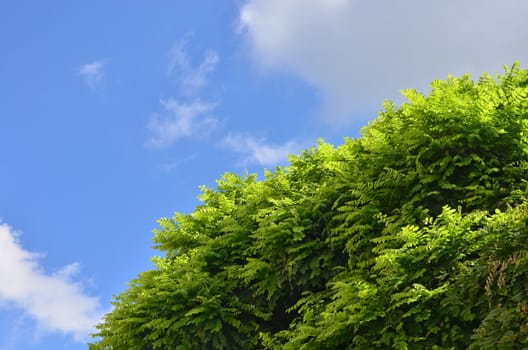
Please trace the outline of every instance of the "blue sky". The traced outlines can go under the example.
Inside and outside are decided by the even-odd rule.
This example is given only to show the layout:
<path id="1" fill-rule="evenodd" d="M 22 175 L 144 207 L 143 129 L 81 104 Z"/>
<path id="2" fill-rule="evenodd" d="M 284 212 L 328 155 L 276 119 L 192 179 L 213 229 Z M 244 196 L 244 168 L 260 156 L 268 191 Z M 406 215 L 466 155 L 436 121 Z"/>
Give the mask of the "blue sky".
<path id="1" fill-rule="evenodd" d="M 365 1 L 329 0 L 272 0 L 134 1 L 93 1 L 89 2 L 5 0 L 0 5 L 0 219 L 0 349 L 85 349 L 86 337 L 102 314 L 110 308 L 111 296 L 125 290 L 127 281 L 152 266 L 151 232 L 160 217 L 172 216 L 175 211 L 188 213 L 196 206 L 199 185 L 211 186 L 225 171 L 262 173 L 262 169 L 287 164 L 286 155 L 314 145 L 319 137 L 338 145 L 345 136 L 358 137 L 360 127 L 372 120 L 386 98 L 400 102 L 399 90 L 411 87 L 427 92 L 429 81 L 470 72 L 474 78 L 486 71 L 494 75 L 516 60 L 525 65 L 528 57 L 528 27 L 524 24 L 528 9 L 524 0 Z"/>

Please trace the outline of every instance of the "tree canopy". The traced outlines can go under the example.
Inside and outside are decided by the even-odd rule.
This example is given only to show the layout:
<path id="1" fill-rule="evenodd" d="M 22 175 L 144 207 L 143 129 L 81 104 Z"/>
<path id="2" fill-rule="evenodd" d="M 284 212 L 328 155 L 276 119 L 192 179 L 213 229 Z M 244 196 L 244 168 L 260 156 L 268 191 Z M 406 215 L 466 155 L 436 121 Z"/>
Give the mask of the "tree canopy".
<path id="1" fill-rule="evenodd" d="M 151 349 L 279 349 L 287 350 L 362 349 L 515 349 L 528 348 L 528 209 L 527 192 L 528 166 L 528 71 L 515 64 L 495 79 L 486 73 L 476 82 L 466 75 L 432 82 L 429 95 L 410 89 L 402 92 L 407 101 L 399 106 L 387 100 L 377 118 L 362 130 L 362 137 L 346 140 L 338 147 L 324 143 L 290 158 L 290 165 L 265 172 L 265 178 L 258 181 L 255 175 L 224 174 L 214 189 L 202 187 L 201 203 L 193 212 L 160 219 L 154 234 L 155 247 L 164 254 L 153 259 L 155 267 L 131 281 L 128 289 L 114 298 L 114 309 L 102 320 L 90 349 L 140 350 Z"/>

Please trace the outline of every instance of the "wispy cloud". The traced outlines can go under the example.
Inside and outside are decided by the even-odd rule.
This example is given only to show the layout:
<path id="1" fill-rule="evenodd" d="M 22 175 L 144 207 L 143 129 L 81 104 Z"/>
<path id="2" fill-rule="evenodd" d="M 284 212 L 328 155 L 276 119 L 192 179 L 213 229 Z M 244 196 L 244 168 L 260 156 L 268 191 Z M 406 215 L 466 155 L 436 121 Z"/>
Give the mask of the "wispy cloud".
<path id="1" fill-rule="evenodd" d="M 187 138 L 198 135 L 205 135 L 217 127 L 220 123 L 218 119 L 211 115 L 216 106 L 215 104 L 202 102 L 198 100 L 191 102 L 182 102 L 175 99 L 161 101 L 165 111 L 161 114 L 152 114 L 146 126 L 150 135 L 146 143 L 147 146 L 153 148 L 164 148 L 183 138 Z"/>
<path id="2" fill-rule="evenodd" d="M 169 60 L 168 74 L 178 79 L 179 89 L 177 96 L 161 102 L 164 110 L 160 113 L 155 113 L 150 116 L 146 126 L 149 134 L 145 146 L 156 149 L 165 148 L 182 139 L 205 136 L 220 125 L 220 120 L 213 113 L 218 103 L 204 102 L 202 90 L 207 84 L 209 76 L 213 73 L 219 61 L 219 55 L 213 50 L 206 51 L 202 62 L 197 65 L 193 65 L 191 58 L 186 49 L 189 34 L 176 45 L 170 49 L 168 54 Z"/>
<path id="3" fill-rule="evenodd" d="M 174 75 L 179 79 L 180 92 L 186 96 L 194 95 L 207 85 L 208 81 L 209 75 L 213 73 L 220 59 L 219 55 L 213 50 L 208 50 L 204 53 L 204 57 L 201 63 L 194 65 L 186 50 L 187 41 L 186 37 L 173 47 L 170 50 L 168 54 L 169 58 L 169 66 L 168 70 L 170 75 Z"/>
<path id="4" fill-rule="evenodd" d="M 77 73 L 83 80 L 88 87 L 93 91 L 99 90 L 102 86 L 104 81 L 105 75 L 105 67 L 109 60 L 103 60 L 101 61 L 96 61 L 82 65 L 77 69 Z"/>
<path id="5" fill-rule="evenodd" d="M 222 140 L 222 144 L 233 152 L 239 154 L 242 158 L 242 163 L 256 163 L 262 165 L 271 166 L 283 164 L 287 162 L 287 156 L 296 153 L 302 148 L 298 143 L 291 141 L 285 143 L 281 145 L 274 145 L 267 143 L 266 139 L 262 138 L 256 138 L 248 134 L 230 134 Z"/>
<path id="6" fill-rule="evenodd" d="M 77 341 L 85 341 L 88 335 L 95 331 L 94 327 L 101 319 L 102 313 L 98 298 L 86 294 L 81 283 L 73 280 L 73 276 L 78 272 L 79 265 L 75 263 L 66 266 L 56 273 L 47 273 L 40 264 L 41 255 L 26 251 L 20 244 L 18 240 L 19 235 L 11 227 L 4 223 L 0 223 L 0 305 L 14 305 L 21 309 L 37 323 L 40 329 L 50 332 L 57 332 L 71 335 Z"/>
<path id="7" fill-rule="evenodd" d="M 320 91 L 326 103 L 325 113 L 329 120 L 342 120 L 359 117 L 357 110 L 376 111 L 384 98 L 399 98 L 399 90 L 410 87 L 428 90 L 428 83 L 434 79 L 443 79 L 450 73 L 457 75 L 470 72 L 476 78 L 485 71 L 496 73 L 501 72 L 503 64 L 511 64 L 515 60 L 528 61 L 527 30 L 525 15 L 528 11 L 528 2 L 521 0 L 459 0 L 433 1 L 407 0 L 356 1 L 340 0 L 244 0 L 240 13 L 241 31 L 245 36 L 252 50 L 254 60 L 261 66 L 269 69 L 292 72 Z"/>

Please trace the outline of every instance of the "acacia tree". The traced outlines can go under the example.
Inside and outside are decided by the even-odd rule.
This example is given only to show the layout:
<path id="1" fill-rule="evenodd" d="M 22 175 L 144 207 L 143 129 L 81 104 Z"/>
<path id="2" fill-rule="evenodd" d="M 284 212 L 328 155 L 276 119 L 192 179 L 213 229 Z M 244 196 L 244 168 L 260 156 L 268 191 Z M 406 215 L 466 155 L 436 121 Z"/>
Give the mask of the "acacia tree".
<path id="1" fill-rule="evenodd" d="M 98 327 L 91 349 L 425 349 L 520 349 L 528 346 L 527 224 L 526 183 L 528 172 L 528 152 L 526 120 L 528 116 L 528 72 L 515 64 L 496 79 L 484 74 L 476 83 L 466 76 L 433 82 L 428 97 L 414 90 L 403 91 L 408 102 L 399 106 L 387 101 L 377 119 L 363 129 L 360 139 L 348 139 L 338 148 L 322 143 L 290 159 L 291 165 L 265 173 L 265 179 L 258 182 L 254 175 L 225 174 L 214 189 L 202 188 L 201 203 L 192 214 L 160 219 L 153 241 L 164 255 L 153 259 L 156 268 L 139 275 L 114 301 L 114 308 Z"/>

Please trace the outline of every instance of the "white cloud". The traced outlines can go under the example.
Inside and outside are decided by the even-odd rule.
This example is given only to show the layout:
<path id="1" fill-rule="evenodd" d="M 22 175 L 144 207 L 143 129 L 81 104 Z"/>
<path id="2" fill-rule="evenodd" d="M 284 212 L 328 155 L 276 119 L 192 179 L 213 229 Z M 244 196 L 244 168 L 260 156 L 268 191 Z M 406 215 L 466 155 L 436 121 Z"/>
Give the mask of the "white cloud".
<path id="1" fill-rule="evenodd" d="M 208 83 L 209 75 L 213 73 L 219 61 L 219 55 L 213 50 L 206 51 L 202 62 L 195 66 L 186 50 L 189 34 L 169 51 L 169 64 L 168 73 L 177 77 L 180 89 L 178 98 L 172 98 L 161 102 L 164 112 L 152 114 L 147 123 L 149 135 L 145 145 L 152 148 L 164 148 L 181 139 L 207 135 L 220 124 L 219 119 L 212 115 L 217 103 L 203 102 L 199 95 L 201 91 Z"/>
<path id="2" fill-rule="evenodd" d="M 146 125 L 150 135 L 145 145 L 154 148 L 162 148 L 167 147 L 180 139 L 198 135 L 206 134 L 218 126 L 219 122 L 218 119 L 210 115 L 214 110 L 216 106 L 215 104 L 205 103 L 198 100 L 188 103 L 179 101 L 175 99 L 160 102 L 164 108 L 164 112 L 162 115 L 158 114 L 153 114 Z"/>
<path id="3" fill-rule="evenodd" d="M 204 55 L 203 61 L 199 64 L 194 66 L 185 48 L 188 39 L 183 39 L 169 51 L 169 74 L 174 74 L 178 77 L 181 93 L 186 96 L 193 95 L 207 85 L 207 79 L 209 75 L 213 73 L 220 59 L 218 54 L 212 50 L 207 50 Z"/>
<path id="4" fill-rule="evenodd" d="M 85 341 L 88 335 L 95 331 L 94 327 L 101 319 L 102 314 L 98 298 L 87 295 L 79 282 L 75 282 L 72 277 L 79 270 L 76 263 L 66 266 L 53 275 L 45 272 L 39 262 L 40 255 L 25 250 L 16 239 L 18 235 L 11 227 L 4 223 L 0 223 L 0 306 L 13 304 L 17 307 L 23 309 L 26 314 L 36 321 L 40 329 L 50 332 L 57 332 L 72 335 L 76 341 Z"/>
<path id="5" fill-rule="evenodd" d="M 88 86 L 91 90 L 95 91 L 99 90 L 102 86 L 104 80 L 105 74 L 105 66 L 107 63 L 106 59 L 102 61 L 96 61 L 89 63 L 85 64 L 78 68 L 77 74 L 81 76 L 84 81 Z"/>
<path id="6" fill-rule="evenodd" d="M 298 152 L 301 147 L 296 143 L 291 141 L 281 145 L 271 145 L 267 143 L 265 139 L 259 139 L 247 134 L 232 134 L 227 136 L 223 139 L 222 144 L 234 152 L 240 154 L 243 158 L 243 163 L 256 163 L 269 166 L 278 165 L 286 162 L 287 156 Z"/>
<path id="7" fill-rule="evenodd" d="M 514 60 L 528 61 L 528 28 L 525 24 L 528 2 L 521 0 L 447 0 L 439 1 L 405 0 L 356 1 L 352 0 L 246 0 L 240 10 L 240 27 L 252 48 L 253 56 L 260 66 L 294 73 L 316 88 L 320 90 L 325 100 L 325 115 L 336 120 L 350 119 L 357 110 L 371 110 L 379 108 L 384 98 L 398 98 L 400 89 L 412 87 L 424 90 L 432 79 L 443 79 L 450 73 L 457 75 L 470 72 L 475 78 L 485 72 L 500 73 L 504 64 L 510 65 Z"/>

